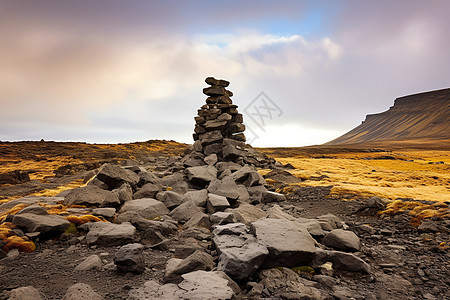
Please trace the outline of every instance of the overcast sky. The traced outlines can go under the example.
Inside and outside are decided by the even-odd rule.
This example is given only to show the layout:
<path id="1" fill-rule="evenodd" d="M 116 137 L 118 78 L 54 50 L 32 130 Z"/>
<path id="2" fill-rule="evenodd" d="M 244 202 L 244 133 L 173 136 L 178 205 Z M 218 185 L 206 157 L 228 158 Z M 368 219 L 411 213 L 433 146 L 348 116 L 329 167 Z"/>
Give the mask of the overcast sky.
<path id="1" fill-rule="evenodd" d="M 201 93 L 208 75 L 229 80 L 234 102 L 244 115 L 244 121 L 249 129 L 246 134 L 254 146 L 300 146 L 324 143 L 343 134 L 362 122 L 366 114 L 386 111 L 397 96 L 450 87 L 450 0 L 363 1 L 359 0 L 339 1 L 146 1 L 82 0 L 72 1 L 0 0 L 0 140 L 47 140 L 110 143 L 163 139 L 191 143 L 195 114 L 207 97 Z M 262 100 L 274 110 L 271 116 L 263 117 L 251 114 L 263 104 Z"/>

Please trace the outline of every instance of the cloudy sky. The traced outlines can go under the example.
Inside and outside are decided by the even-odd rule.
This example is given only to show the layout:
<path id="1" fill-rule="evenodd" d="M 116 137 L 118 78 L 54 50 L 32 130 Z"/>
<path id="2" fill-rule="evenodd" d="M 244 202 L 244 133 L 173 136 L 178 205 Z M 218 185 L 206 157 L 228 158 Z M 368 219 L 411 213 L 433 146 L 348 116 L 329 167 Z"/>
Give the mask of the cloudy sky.
<path id="1" fill-rule="evenodd" d="M 193 117 L 206 98 L 202 93 L 206 76 L 227 79 L 234 94 L 233 100 L 243 114 L 248 129 L 245 133 L 255 146 L 297 146 L 319 144 L 335 138 L 360 124 L 366 114 L 386 111 L 399 96 L 449 87 L 450 71 L 450 0 L 308 1 L 232 1 L 149 1 L 82 0 L 72 1 L 48 0 L 10 1 L 0 0 L 0 140 L 47 140 L 110 143 L 164 139 L 192 143 Z M 252 113 L 264 103 L 276 110 L 262 119 Z"/>

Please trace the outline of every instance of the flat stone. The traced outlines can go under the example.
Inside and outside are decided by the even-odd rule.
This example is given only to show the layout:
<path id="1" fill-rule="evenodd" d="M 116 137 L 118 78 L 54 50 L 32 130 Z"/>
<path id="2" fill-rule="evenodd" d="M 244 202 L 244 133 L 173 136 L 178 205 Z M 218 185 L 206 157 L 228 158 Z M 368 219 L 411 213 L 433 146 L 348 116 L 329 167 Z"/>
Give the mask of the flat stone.
<path id="1" fill-rule="evenodd" d="M 100 206 L 104 207 L 111 206 L 117 206 L 121 203 L 119 199 L 115 193 L 93 186 L 85 186 L 83 187 L 75 188 L 66 196 L 64 200 L 64 204 L 69 205 L 77 205 Z"/>
<path id="2" fill-rule="evenodd" d="M 288 220 L 266 218 L 255 221 L 249 226 L 255 235 L 259 243 L 267 247 L 269 251 L 269 257 L 266 261 L 265 266 L 269 267 L 282 266 L 290 267 L 307 263 L 311 260 L 315 252 L 315 241 L 305 229 Z"/>
<path id="3" fill-rule="evenodd" d="M 119 213 L 133 212 L 145 218 L 150 219 L 159 216 L 165 215 L 169 213 L 169 211 L 165 205 L 162 202 L 155 199 L 147 198 L 138 199 L 129 201 L 124 204 Z"/>
<path id="4" fill-rule="evenodd" d="M 101 270 L 103 266 L 103 264 L 101 258 L 97 255 L 93 254 L 95 255 L 91 255 L 84 259 L 80 264 L 76 266 L 74 270 L 77 271 L 86 271 L 95 269 L 97 270 Z"/>
<path id="5" fill-rule="evenodd" d="M 202 146 L 204 147 L 211 144 L 216 143 L 221 143 L 223 139 L 223 138 L 222 134 L 220 130 L 215 130 L 213 131 L 212 131 L 202 134 L 199 135 L 199 139 L 201 143 Z"/>
<path id="6" fill-rule="evenodd" d="M 26 207 L 17 213 L 16 215 L 20 214 L 27 213 L 38 215 L 48 215 L 48 213 L 46 209 L 42 206 L 38 204 L 33 204 L 27 207 Z"/>
<path id="7" fill-rule="evenodd" d="M 22 213 L 24 214 L 15 215 L 12 220 L 12 223 L 19 227 L 24 229 L 28 232 L 39 232 L 42 234 L 61 234 L 70 226 L 70 222 L 60 216 L 56 215 L 38 215 L 27 213 Z"/>
<path id="8" fill-rule="evenodd" d="M 356 234 L 351 231 L 346 230 L 342 229 L 335 229 L 330 232 L 323 238 L 322 243 L 330 247 L 334 248 L 338 250 L 349 251 L 360 251 L 361 243 L 359 238 Z"/>
<path id="9" fill-rule="evenodd" d="M 91 223 L 88 225 L 89 231 L 86 236 L 86 240 L 88 244 L 92 245 L 93 244 L 105 246 L 113 246 L 122 245 L 134 242 L 136 230 L 134 226 L 127 222 L 120 224 L 115 224 L 104 222 L 97 222 L 95 223 Z"/>
<path id="10" fill-rule="evenodd" d="M 212 86 L 217 86 L 226 87 L 228 86 L 230 82 L 222 79 L 216 79 L 213 77 L 207 77 L 205 80 L 206 83 Z"/>
<path id="11" fill-rule="evenodd" d="M 207 208 L 208 213 L 212 214 L 218 211 L 222 211 L 228 207 L 230 206 L 230 205 L 226 197 L 209 193 L 206 205 L 206 210 Z"/>
<path id="12" fill-rule="evenodd" d="M 111 218 L 115 215 L 116 209 L 114 208 L 96 208 L 92 210 L 92 214 L 94 215 L 101 216 L 109 218 Z"/>
<path id="13" fill-rule="evenodd" d="M 223 225 L 231 223 L 236 223 L 236 219 L 233 213 L 231 212 L 217 212 L 210 215 L 210 220 L 212 224 L 219 225 Z"/>
<path id="14" fill-rule="evenodd" d="M 192 167 L 186 169 L 187 175 L 190 182 L 199 186 L 204 186 L 210 182 L 217 177 L 217 170 L 215 167 L 206 165 L 208 166 L 204 166 Z"/>
<path id="15" fill-rule="evenodd" d="M 227 93 L 224 87 L 216 86 L 212 86 L 203 89 L 203 93 L 208 96 L 223 96 L 227 94 Z"/>

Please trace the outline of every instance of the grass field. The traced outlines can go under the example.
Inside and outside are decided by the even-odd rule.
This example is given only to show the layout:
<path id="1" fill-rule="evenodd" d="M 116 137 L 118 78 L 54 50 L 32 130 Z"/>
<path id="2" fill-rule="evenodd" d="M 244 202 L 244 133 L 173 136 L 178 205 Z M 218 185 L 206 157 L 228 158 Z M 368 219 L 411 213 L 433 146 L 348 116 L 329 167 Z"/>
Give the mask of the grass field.
<path id="1" fill-rule="evenodd" d="M 301 185 L 318 186 L 326 186 L 333 185 L 332 195 L 343 196 L 347 198 L 377 196 L 388 199 L 405 198 L 412 198 L 417 200 L 450 201 L 450 151 L 436 150 L 419 150 L 409 149 L 381 152 L 368 152 L 364 150 L 359 151 L 355 149 L 330 149 L 322 148 L 315 151 L 311 149 L 305 152 L 302 148 L 294 148 L 282 150 L 267 149 L 260 149 L 284 164 L 290 163 L 297 169 L 289 171 L 303 180 Z M 316 180 L 322 176 L 324 179 Z"/>

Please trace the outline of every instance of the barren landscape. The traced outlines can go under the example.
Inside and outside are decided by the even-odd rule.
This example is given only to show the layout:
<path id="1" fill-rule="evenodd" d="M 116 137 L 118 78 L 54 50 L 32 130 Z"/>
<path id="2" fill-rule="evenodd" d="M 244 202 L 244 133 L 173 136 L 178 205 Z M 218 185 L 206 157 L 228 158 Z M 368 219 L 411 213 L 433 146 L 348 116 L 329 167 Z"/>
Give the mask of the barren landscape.
<path id="1" fill-rule="evenodd" d="M 158 140 L 124 144 L 99 144 L 52 142 L 0 142 L 0 299 L 360 299 L 448 299 L 449 288 L 450 176 L 450 152 L 447 135 L 419 137 L 411 124 L 410 133 L 395 141 L 372 140 L 376 124 L 359 135 L 359 139 L 370 138 L 362 144 L 346 143 L 344 134 L 342 144 L 291 148 L 253 148 L 245 142 L 243 118 L 232 103 L 227 81 L 207 77 L 204 92 L 209 97 L 195 118 L 194 145 Z M 410 119 L 418 118 L 431 120 L 414 113 Z M 391 122 L 383 117 L 382 122 Z"/>

